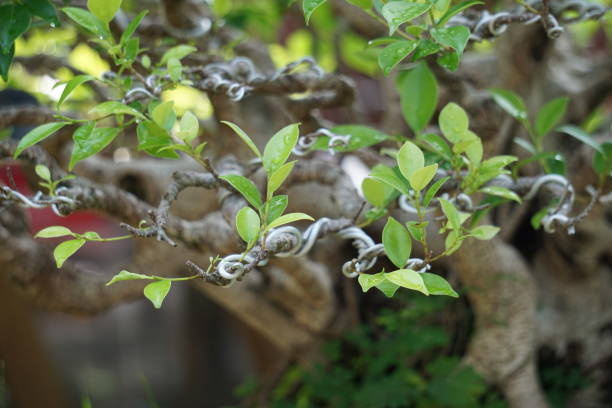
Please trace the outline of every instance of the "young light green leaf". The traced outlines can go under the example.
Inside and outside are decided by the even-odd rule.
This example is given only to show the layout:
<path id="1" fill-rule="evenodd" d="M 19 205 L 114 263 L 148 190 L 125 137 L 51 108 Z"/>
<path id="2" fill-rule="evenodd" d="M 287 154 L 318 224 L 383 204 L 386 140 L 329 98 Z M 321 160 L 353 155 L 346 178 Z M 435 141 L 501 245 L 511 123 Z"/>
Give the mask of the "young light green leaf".
<path id="1" fill-rule="evenodd" d="M 290 155 L 297 142 L 299 134 L 298 124 L 292 124 L 283 128 L 273 135 L 268 142 L 265 147 L 262 160 L 264 168 L 269 175 L 275 172 L 280 167 L 283 165 Z"/>
<path id="2" fill-rule="evenodd" d="M 51 180 L 51 176 L 49 168 L 47 166 L 40 164 L 39 164 L 35 166 L 35 171 L 38 176 L 43 180 L 50 182 Z"/>
<path id="3" fill-rule="evenodd" d="M 167 70 L 169 74 L 171 80 L 175 82 L 178 82 L 181 78 L 183 68 L 181 63 L 178 59 L 174 58 L 170 58 L 167 63 Z"/>
<path id="4" fill-rule="evenodd" d="M 409 221 L 406 223 L 406 227 L 413 239 L 418 240 L 416 241 L 421 241 L 424 239 L 424 235 L 426 227 L 427 227 L 428 223 L 427 221 L 420 223 L 422 222 L 416 221 Z"/>
<path id="5" fill-rule="evenodd" d="M 422 273 L 420 275 L 423 280 L 426 287 L 430 295 L 444 295 L 454 297 L 456 298 L 460 296 L 457 293 L 444 278 L 438 275 L 429 273 Z"/>
<path id="6" fill-rule="evenodd" d="M 150 300 L 156 309 L 160 309 L 165 298 L 170 291 L 172 282 L 169 280 L 159 280 L 154 282 L 150 283 L 145 287 L 143 292 L 146 298 Z"/>
<path id="7" fill-rule="evenodd" d="M 444 183 L 450 179 L 449 175 L 435 182 L 428 190 L 425 195 L 423 199 L 423 205 L 424 207 L 428 207 L 431 201 L 435 196 Z"/>
<path id="8" fill-rule="evenodd" d="M 449 9 L 438 21 L 436 25 L 439 27 L 443 27 L 448 21 L 451 18 L 455 15 L 460 13 L 466 9 L 475 5 L 484 4 L 483 2 L 479 1 L 471 0 L 466 1 L 462 1 L 461 3 L 457 4 Z"/>
<path id="9" fill-rule="evenodd" d="M 140 119 L 146 120 L 146 117 L 142 113 L 131 107 L 116 101 L 108 101 L 100 104 L 91 109 L 89 112 L 93 119 L 100 119 L 107 116 L 112 115 L 125 114 L 129 115 L 134 116 Z"/>
<path id="10" fill-rule="evenodd" d="M 119 273 L 112 277 L 110 281 L 106 283 L 106 286 L 112 285 L 112 284 L 120 281 L 133 280 L 148 280 L 155 279 L 151 276 L 141 274 L 133 273 L 126 270 L 119 271 Z"/>
<path id="11" fill-rule="evenodd" d="M 536 116 L 535 123 L 535 131 L 537 138 L 541 141 L 547 133 L 555 127 L 561 120 L 565 114 L 569 100 L 566 96 L 565 97 L 557 98 L 549 102 L 542 107 Z"/>
<path id="12" fill-rule="evenodd" d="M 255 154 L 257 157 L 262 158 L 262 156 L 259 150 L 252 140 L 240 127 L 233 123 L 228 121 L 220 121 L 230 127 L 243 141 Z"/>
<path id="13" fill-rule="evenodd" d="M 174 58 L 175 59 L 179 60 L 194 52 L 198 49 L 192 46 L 182 44 L 173 47 L 164 53 L 161 59 L 160 64 L 162 65 L 166 65 L 170 59 Z"/>
<path id="14" fill-rule="evenodd" d="M 271 198 L 267 203 L 267 213 L 268 211 L 267 222 L 268 224 L 275 220 L 283 214 L 287 207 L 288 203 L 288 195 L 279 195 Z"/>
<path id="15" fill-rule="evenodd" d="M 490 92 L 497 104 L 509 114 L 514 117 L 520 120 L 527 120 L 527 109 L 525 104 L 521 97 L 515 93 L 507 90 L 501 89 L 489 89 Z"/>
<path id="16" fill-rule="evenodd" d="M 69 229 L 65 227 L 61 226 L 51 226 L 43 229 L 38 232 L 35 236 L 35 238 L 52 238 L 66 236 L 74 236 L 73 232 Z"/>
<path id="17" fill-rule="evenodd" d="M 418 134 L 426 127 L 434 113 L 437 105 L 438 97 L 438 85 L 435 77 L 425 62 L 420 62 L 416 67 L 405 73 L 401 73 L 398 79 L 398 83 L 402 115 L 412 130 Z"/>
<path id="18" fill-rule="evenodd" d="M 491 195 L 508 199 L 521 203 L 521 199 L 517 194 L 510 190 L 506 188 L 497 186 L 486 186 L 479 189 L 482 192 Z"/>
<path id="19" fill-rule="evenodd" d="M 87 82 L 95 79 L 95 77 L 91 75 L 79 75 L 74 77 L 67 82 L 65 87 L 58 101 L 56 106 L 58 110 L 67 97 L 80 85 Z M 60 84 L 61 83 L 57 83 L 54 87 Z"/>
<path id="20" fill-rule="evenodd" d="M 385 206 L 387 200 L 393 193 L 394 189 L 386 183 L 379 180 L 372 178 L 368 177 L 363 180 L 361 187 L 364 196 L 369 203 L 376 207 L 381 208 Z"/>
<path id="21" fill-rule="evenodd" d="M 72 7 L 66 7 L 61 9 L 68 17 L 82 27 L 99 37 L 106 39 L 110 38 L 111 35 L 105 23 L 96 16 L 88 11 L 80 8 Z"/>
<path id="22" fill-rule="evenodd" d="M 121 36 L 120 43 L 125 44 L 130 38 L 134 34 L 143 18 L 145 17 L 149 10 L 144 10 L 135 17 L 130 22 Z"/>
<path id="23" fill-rule="evenodd" d="M 389 2 L 382 7 L 382 13 L 381 13 L 387 22 L 389 27 L 389 35 L 393 34 L 401 24 L 408 22 L 428 11 L 431 7 L 433 3 L 415 3 L 404 1 L 392 1 L 394 2 Z"/>
<path id="24" fill-rule="evenodd" d="M 464 109 L 455 103 L 451 102 L 444 107 L 440 113 L 439 118 L 439 125 L 442 132 L 447 139 L 453 144 L 461 141 L 469 127 L 469 119 Z"/>
<path id="25" fill-rule="evenodd" d="M 386 255 L 396 267 L 400 268 L 404 267 L 410 255 L 412 247 L 412 244 L 410 236 L 406 228 L 392 217 L 389 217 L 383 230 L 382 239 Z"/>
<path id="26" fill-rule="evenodd" d="M 434 164 L 415 170 L 409 180 L 412 187 L 415 191 L 420 191 L 424 189 L 431 181 L 435 175 L 438 168 L 438 165 L 434 163 Z"/>
<path id="27" fill-rule="evenodd" d="M 259 209 L 262 204 L 260 192 L 251 180 L 242 176 L 238 175 L 225 175 L 219 177 L 229 182 L 235 189 L 239 191 L 248 202 L 256 208 Z"/>
<path id="28" fill-rule="evenodd" d="M 77 251 L 87 242 L 83 239 L 71 239 L 73 240 L 68 240 L 61 243 L 55 248 L 53 253 L 57 266 L 57 268 L 61 268 L 66 260 Z"/>
<path id="29" fill-rule="evenodd" d="M 395 41 L 384 48 L 379 55 L 378 60 L 379 65 L 383 71 L 384 75 L 388 75 L 394 67 L 410 54 L 416 48 L 416 41 L 403 40 L 401 41 Z"/>
<path id="30" fill-rule="evenodd" d="M 470 232 L 470 235 L 477 239 L 482 240 L 490 240 L 499 232 L 500 228 L 495 226 L 489 225 L 484 225 L 473 228 Z"/>
<path id="31" fill-rule="evenodd" d="M 107 24 L 111 21 L 121 6 L 122 0 L 87 0 L 87 6 L 90 11 L 103 22 Z"/>
<path id="32" fill-rule="evenodd" d="M 309 21 L 312 15 L 316 9 L 326 2 L 326 0 L 303 0 L 303 9 L 305 17 L 305 21 L 308 26 L 309 22 Z"/>
<path id="33" fill-rule="evenodd" d="M 603 152 L 601 146 L 587 133 L 583 130 L 575 126 L 569 125 L 560 126 L 560 127 L 556 130 L 565 133 L 590 146 L 596 150 L 596 151 Z"/>
<path id="34" fill-rule="evenodd" d="M 389 281 L 389 280 L 386 279 L 376 285 L 376 288 L 382 292 L 386 297 L 391 298 L 396 292 L 399 287 L 400 286 L 396 284 Z"/>
<path id="35" fill-rule="evenodd" d="M 82 234 L 81 237 L 89 241 L 98 241 L 102 239 L 100 235 L 96 232 L 94 231 L 89 231 Z"/>
<path id="36" fill-rule="evenodd" d="M 381 283 L 386 279 L 384 271 L 376 274 L 369 274 L 363 273 L 358 275 L 358 281 L 364 293 L 373 287 L 375 287 Z"/>
<path id="37" fill-rule="evenodd" d="M 240 236 L 245 242 L 250 243 L 254 242 L 258 238 L 260 226 L 260 219 L 258 215 L 254 210 L 249 207 L 244 207 L 236 214 L 236 227 L 238 232 Z"/>
<path id="38" fill-rule="evenodd" d="M 415 290 L 421 292 L 426 295 L 430 294 L 421 275 L 421 274 L 409 269 L 400 269 L 386 274 L 386 279 L 392 283 L 405 288 Z"/>
<path id="39" fill-rule="evenodd" d="M 376 129 L 367 126 L 359 125 L 340 125 L 329 129 L 332 133 L 340 135 L 346 135 L 350 136 L 347 146 L 341 145 L 334 147 L 334 150 L 342 152 L 352 151 L 371 146 L 388 139 L 390 136 Z M 329 150 L 329 136 L 320 136 L 312 146 L 311 149 L 322 150 Z"/>
<path id="40" fill-rule="evenodd" d="M 72 170 L 77 163 L 98 153 L 106 147 L 114 140 L 121 130 L 120 128 L 103 127 L 101 128 L 90 128 L 89 125 L 85 125 L 76 130 L 73 135 L 74 143 L 71 157 L 69 165 L 69 170 Z M 81 132 L 78 130 L 85 129 Z"/>
<path id="41" fill-rule="evenodd" d="M 273 194 L 282 184 L 292 171 L 296 161 L 292 161 L 284 164 L 270 175 L 269 177 L 267 189 L 267 197 L 271 198 Z"/>
<path id="42" fill-rule="evenodd" d="M 154 122 L 162 128 L 168 131 L 172 128 L 176 120 L 176 114 L 174 110 L 174 101 L 167 101 L 158 104 L 151 112 L 151 116 Z"/>
<path id="43" fill-rule="evenodd" d="M 438 198 L 441 205 L 442 210 L 449 222 L 453 230 L 457 231 L 460 229 L 461 223 L 460 216 L 459 212 L 453 203 L 443 198 Z"/>
<path id="44" fill-rule="evenodd" d="M 440 136 L 436 134 L 432 133 L 418 135 L 418 139 L 424 141 L 431 149 L 433 151 L 438 154 L 445 159 L 449 161 L 452 159 L 453 153 L 447 142 Z"/>
<path id="45" fill-rule="evenodd" d="M 180 129 L 179 136 L 185 143 L 189 144 L 198 136 L 199 130 L 199 122 L 197 117 L 190 111 L 186 111 L 180 121 Z"/>
<path id="46" fill-rule="evenodd" d="M 458 230 L 451 230 L 445 239 L 445 251 L 446 255 L 450 255 L 458 250 L 462 244 L 463 238 Z"/>
<path id="47" fill-rule="evenodd" d="M 268 229 L 275 228 L 285 224 L 301 220 L 307 220 L 314 221 L 314 219 L 308 215 L 303 213 L 290 213 L 281 216 L 270 223 L 269 222 Z"/>
<path id="48" fill-rule="evenodd" d="M 397 155 L 397 161 L 401 174 L 409 181 L 414 172 L 424 166 L 424 157 L 423 153 L 419 147 L 410 141 L 406 141 L 400 149 Z"/>
<path id="49" fill-rule="evenodd" d="M 16 159 L 25 149 L 30 147 L 36 144 L 50 136 L 68 124 L 67 122 L 54 122 L 41 125 L 33 129 L 24 136 L 20 141 L 12 158 Z"/>
<path id="50" fill-rule="evenodd" d="M 458 143 L 454 145 L 453 150 L 454 154 L 460 154 L 465 152 L 469 160 L 472 165 L 478 165 L 482 159 L 483 155 L 483 148 L 482 143 L 479 137 L 471 131 L 467 130 L 464 134 L 462 138 Z"/>
<path id="51" fill-rule="evenodd" d="M 408 195 L 410 190 L 408 182 L 403 179 L 399 170 L 390 168 L 386 166 L 382 165 L 376 165 L 372 170 L 369 176 L 370 177 L 380 181 L 398 190 L 403 194 Z"/>

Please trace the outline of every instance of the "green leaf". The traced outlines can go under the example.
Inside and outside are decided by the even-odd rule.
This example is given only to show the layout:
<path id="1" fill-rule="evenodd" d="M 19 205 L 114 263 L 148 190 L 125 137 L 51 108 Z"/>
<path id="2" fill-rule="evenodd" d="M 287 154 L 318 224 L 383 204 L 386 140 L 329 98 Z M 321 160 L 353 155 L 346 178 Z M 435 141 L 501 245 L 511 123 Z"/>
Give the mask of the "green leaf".
<path id="1" fill-rule="evenodd" d="M 422 223 L 417 221 L 410 221 L 406 223 L 406 227 L 410 234 L 414 239 L 418 241 L 422 241 L 424 238 L 424 233 L 426 228 L 428 224 L 428 222 L 426 221 Z"/>
<path id="2" fill-rule="evenodd" d="M 470 232 L 470 235 L 477 239 L 482 240 L 490 240 L 499 232 L 500 228 L 495 226 L 489 225 L 484 225 L 473 228 Z"/>
<path id="3" fill-rule="evenodd" d="M 90 11 L 103 22 L 107 24 L 112 20 L 114 16 L 120 8 L 122 0 L 87 0 L 87 6 Z"/>
<path id="4" fill-rule="evenodd" d="M 398 82 L 402 115 L 412 130 L 417 134 L 425 128 L 431 119 L 436 109 L 438 98 L 438 85 L 435 77 L 425 62 L 420 62 L 415 68 L 398 77 Z"/>
<path id="5" fill-rule="evenodd" d="M 351 4 L 361 8 L 364 10 L 370 10 L 373 6 L 373 0 L 347 0 L 347 2 Z"/>
<path id="6" fill-rule="evenodd" d="M 369 176 L 377 180 L 381 181 L 398 190 L 403 194 L 408 195 L 410 190 L 408 182 L 403 179 L 399 170 L 390 168 L 386 166 L 379 164 L 374 167 L 371 172 Z"/>
<path id="7" fill-rule="evenodd" d="M 139 143 L 138 149 L 142 150 L 155 157 L 166 158 L 179 158 L 178 154 L 172 151 L 162 151 L 163 148 L 174 144 L 172 139 L 167 132 L 152 121 L 147 120 L 139 124 L 137 128 L 137 135 Z"/>
<path id="8" fill-rule="evenodd" d="M 385 296 L 389 298 L 393 297 L 393 296 L 399 287 L 400 286 L 385 279 L 375 287 L 380 290 Z"/>
<path id="9" fill-rule="evenodd" d="M 41 125 L 33 129 L 24 136 L 20 141 L 15 151 L 13 158 L 16 159 L 25 149 L 30 147 L 36 144 L 50 136 L 55 133 L 69 123 L 66 122 L 54 122 Z"/>
<path id="10" fill-rule="evenodd" d="M 391 260 L 396 267 L 400 268 L 404 267 L 410 255 L 412 247 L 412 244 L 410 236 L 406 228 L 392 217 L 389 217 L 383 231 L 382 237 L 383 243 L 387 257 Z"/>
<path id="11" fill-rule="evenodd" d="M 312 15 L 316 9 L 326 2 L 326 0 L 303 0 L 303 9 L 305 17 L 305 21 L 308 26 L 309 22 L 309 21 Z"/>
<path id="12" fill-rule="evenodd" d="M 603 152 L 601 146 L 587 133 L 583 130 L 575 126 L 569 125 L 560 126 L 560 127 L 556 130 L 565 133 L 590 146 L 596 150 L 596 151 Z"/>
<path id="13" fill-rule="evenodd" d="M 145 16 L 148 12 L 148 10 L 144 10 L 135 17 L 130 22 L 121 36 L 120 43 L 125 44 L 136 31 L 140 23 Z"/>
<path id="14" fill-rule="evenodd" d="M 567 165 L 564 157 L 560 154 L 556 154 L 556 155 L 552 157 L 545 160 L 548 169 L 547 173 L 551 174 L 555 174 L 564 175 L 566 174 Z"/>
<path id="15" fill-rule="evenodd" d="M 347 152 L 356 150 L 374 145 L 390 138 L 388 135 L 376 129 L 367 126 L 359 125 L 340 125 L 332 128 L 329 130 L 333 133 L 341 135 L 349 135 L 350 138 L 347 146 L 341 146 L 334 147 L 334 150 L 341 152 Z M 311 148 L 319 150 L 328 150 L 329 138 L 328 136 L 319 136 Z"/>
<path id="16" fill-rule="evenodd" d="M 73 236 L 73 232 L 69 229 L 65 227 L 61 226 L 51 226 L 43 229 L 38 232 L 35 236 L 35 238 L 52 238 L 66 236 Z"/>
<path id="17" fill-rule="evenodd" d="M 155 279 L 151 276 L 141 274 L 133 273 L 132 273 L 126 270 L 122 270 L 117 274 L 107 283 L 106 282 L 106 286 L 112 285 L 112 284 L 120 281 L 133 280 L 148 280 Z"/>
<path id="18" fill-rule="evenodd" d="M 262 158 L 262 156 L 259 150 L 250 137 L 237 125 L 231 122 L 227 121 L 220 121 L 230 127 L 243 141 L 255 154 L 257 157 Z"/>
<path id="19" fill-rule="evenodd" d="M 170 59 L 175 59 L 179 60 L 194 52 L 198 49 L 192 46 L 182 44 L 173 47 L 164 53 L 160 61 L 160 65 L 166 65 Z"/>
<path id="20" fill-rule="evenodd" d="M 394 67 L 411 53 L 416 48 L 416 42 L 405 40 L 393 42 L 383 49 L 379 55 L 378 62 L 384 74 L 388 75 Z"/>
<path id="21" fill-rule="evenodd" d="M 170 291 L 172 282 L 169 280 L 159 280 L 149 284 L 145 287 L 143 292 L 146 298 L 150 300 L 156 309 L 160 309 L 165 298 Z"/>
<path id="22" fill-rule="evenodd" d="M 363 180 L 361 187 L 364 196 L 369 203 L 376 207 L 382 208 L 386 206 L 387 201 L 393 193 L 394 189 L 386 183 L 379 180 L 372 178 L 368 177 Z"/>
<path id="23" fill-rule="evenodd" d="M 539 230 L 541 226 L 541 222 L 543 218 L 547 215 L 550 209 L 549 207 L 544 207 L 538 211 L 531 217 L 530 222 L 532 226 L 535 230 Z"/>
<path id="24" fill-rule="evenodd" d="M 138 119 L 146 120 L 146 117 L 142 113 L 135 109 L 131 107 L 116 101 L 108 101 L 100 104 L 91 109 L 89 112 L 93 119 L 100 119 L 110 115 L 114 115 L 125 114 L 137 117 Z"/>
<path id="25" fill-rule="evenodd" d="M 267 214 L 268 212 L 267 221 L 268 224 L 275 220 L 283 214 L 287 207 L 288 203 L 288 195 L 278 195 L 280 196 L 275 196 L 270 199 L 267 203 Z"/>
<path id="26" fill-rule="evenodd" d="M 50 182 L 51 182 L 51 176 L 49 168 L 44 165 L 39 164 L 35 166 L 35 171 L 38 176 L 43 180 Z"/>
<path id="27" fill-rule="evenodd" d="M 392 283 L 405 288 L 415 290 L 421 292 L 426 295 L 429 295 L 429 292 L 425 284 L 421 274 L 409 269 L 400 269 L 386 274 L 386 279 Z"/>
<path id="28" fill-rule="evenodd" d="M 151 116 L 154 122 L 158 124 L 162 128 L 168 131 L 172 128 L 176 120 L 176 114 L 174 110 L 174 101 L 169 101 L 158 104 L 152 111 Z"/>
<path id="29" fill-rule="evenodd" d="M 469 127 L 469 119 L 464 109 L 455 103 L 451 102 L 444 107 L 440 113 L 439 118 L 439 125 L 442 132 L 447 139 L 453 144 L 461 141 Z"/>
<path id="30" fill-rule="evenodd" d="M 386 279 L 384 271 L 376 274 L 367 274 L 363 273 L 358 275 L 358 281 L 364 293 L 373 287 L 375 287 L 381 283 Z"/>
<path id="31" fill-rule="evenodd" d="M 406 141 L 400 149 L 397 155 L 397 161 L 401 174 L 409 181 L 414 172 L 424 166 L 424 157 L 423 153 L 419 147 L 410 141 Z"/>
<path id="32" fill-rule="evenodd" d="M 508 199 L 521 203 L 521 199 L 517 194 L 510 190 L 506 188 L 497 186 L 486 186 L 479 189 L 482 192 L 491 195 Z"/>
<path id="33" fill-rule="evenodd" d="M 269 222 L 268 229 L 275 228 L 285 224 L 301 220 L 307 220 L 314 221 L 314 219 L 308 215 L 303 213 L 290 213 L 281 216 L 270 223 Z"/>
<path id="34" fill-rule="evenodd" d="M 527 109 L 525 104 L 521 97 L 515 93 L 507 90 L 501 89 L 489 89 L 490 93 L 497 104 L 510 115 L 522 121 L 527 119 Z"/>
<path id="35" fill-rule="evenodd" d="M 427 56 L 437 53 L 441 49 L 440 45 L 426 38 L 420 38 L 412 57 L 413 61 L 417 61 L 426 57 Z"/>
<path id="36" fill-rule="evenodd" d="M 100 240 L 102 239 L 100 235 L 97 232 L 93 231 L 89 231 L 82 234 L 82 238 L 93 241 Z"/>
<path id="37" fill-rule="evenodd" d="M 268 198 L 272 197 L 273 193 L 279 188 L 292 171 L 296 161 L 286 163 L 271 174 L 268 181 L 267 192 L 267 196 Z"/>
<path id="38" fill-rule="evenodd" d="M 76 252 L 87 242 L 83 239 L 71 239 L 73 240 L 68 240 L 61 243 L 54 249 L 53 253 L 57 266 L 57 268 L 61 268 L 66 260 L 72 255 Z"/>
<path id="39" fill-rule="evenodd" d="M 442 210 L 449 222 L 453 230 L 457 231 L 460 229 L 461 223 L 460 216 L 459 212 L 453 203 L 443 198 L 438 198 L 441 205 Z"/>
<path id="40" fill-rule="evenodd" d="M 235 189 L 239 191 L 248 202 L 256 208 L 259 209 L 262 204 L 260 193 L 259 191 L 252 181 L 249 179 L 239 175 L 225 175 L 219 177 L 229 182 Z"/>
<path id="41" fill-rule="evenodd" d="M 441 27 L 445 25 L 452 17 L 460 13 L 466 9 L 473 6 L 483 4 L 485 4 L 480 1 L 471 0 L 467 1 L 464 1 L 450 8 L 437 22 L 437 26 Z"/>
<path id="42" fill-rule="evenodd" d="M 482 159 L 483 155 L 483 148 L 482 143 L 479 137 L 471 131 L 467 130 L 464 134 L 460 142 L 457 143 L 453 148 L 453 153 L 460 154 L 465 152 L 471 164 L 478 165 Z"/>
<path id="43" fill-rule="evenodd" d="M 420 3 L 415 3 L 404 1 L 393 1 L 384 5 L 381 13 L 387 22 L 389 27 L 389 35 L 392 35 L 398 28 L 402 24 L 412 20 L 428 11 L 432 5 L 431 3 L 424 4 Z"/>
<path id="44" fill-rule="evenodd" d="M 258 238 L 260 226 L 260 219 L 258 215 L 252 208 L 248 207 L 244 207 L 236 214 L 236 227 L 239 234 L 241 238 L 249 244 L 253 242 Z"/>
<path id="45" fill-rule="evenodd" d="M 180 131 L 178 134 L 181 139 L 186 143 L 189 144 L 198 136 L 199 130 L 199 122 L 197 117 L 190 111 L 186 111 L 180 121 Z"/>
<path id="46" fill-rule="evenodd" d="M 601 145 L 601 151 L 596 152 L 593 158 L 593 167 L 596 173 L 601 177 L 608 176 L 612 170 L 612 143 L 606 142 Z"/>
<path id="47" fill-rule="evenodd" d="M 275 172 L 280 167 L 283 165 L 290 155 L 297 142 L 299 134 L 298 124 L 292 124 L 283 128 L 271 137 L 265 147 L 262 160 L 264 168 L 269 175 Z"/>
<path id="48" fill-rule="evenodd" d="M 432 295 L 445 295 L 453 297 L 460 297 L 457 293 L 444 278 L 438 275 L 429 273 L 423 273 L 419 275 L 421 276 L 428 291 Z"/>
<path id="49" fill-rule="evenodd" d="M 93 14 L 84 9 L 72 7 L 66 7 L 61 9 L 67 16 L 79 25 L 99 37 L 106 39 L 110 38 L 111 35 L 105 23 Z"/>
<path id="50" fill-rule="evenodd" d="M 432 151 L 438 154 L 443 158 L 449 161 L 452 160 L 453 153 L 451 149 L 444 139 L 440 136 L 436 134 L 430 133 L 425 134 L 418 135 L 418 139 L 423 141 L 430 147 Z"/>
<path id="51" fill-rule="evenodd" d="M 74 166 L 77 163 L 98 153 L 106 147 L 114 140 L 121 130 L 120 128 L 112 128 L 108 127 L 94 128 L 88 133 L 88 129 L 86 129 L 81 132 L 79 131 L 90 126 L 86 125 L 74 131 L 73 138 L 75 142 L 73 148 L 68 170 L 72 170 Z"/>
<path id="52" fill-rule="evenodd" d="M 415 191 L 420 191 L 424 189 L 431 181 L 436 174 L 437 168 L 438 170 L 438 165 L 434 163 L 434 164 L 415 170 L 409 180 L 412 187 Z"/>
<path id="53" fill-rule="evenodd" d="M 531 154 L 534 155 L 536 154 L 536 150 L 532 143 L 529 141 L 522 138 L 516 137 L 513 140 L 514 144 L 515 143 Z"/>
<path id="54" fill-rule="evenodd" d="M 8 75 L 12 59 L 13 59 L 15 51 L 15 45 L 13 44 L 8 52 L 4 52 L 0 47 L 0 75 L 6 83 L 8 81 Z"/>
<path id="55" fill-rule="evenodd" d="M 49 22 L 57 25 L 59 22 L 55 8 L 52 3 L 48 0 L 25 0 L 23 3 L 29 10 L 31 14 L 39 17 Z"/>
<path id="56" fill-rule="evenodd" d="M 460 236 L 460 230 L 451 230 L 448 234 L 445 240 L 445 251 L 447 256 L 457 251 L 460 247 L 463 241 L 463 237 Z"/>
<path id="57" fill-rule="evenodd" d="M 469 40 L 470 32 L 468 28 L 464 26 L 459 25 L 446 28 L 435 28 L 431 30 L 431 35 L 435 41 L 444 46 L 453 48 L 459 58 L 463 55 L 463 51 Z"/>
<path id="58" fill-rule="evenodd" d="M 545 135 L 559 123 L 565 114 L 569 100 L 567 97 L 562 97 L 553 100 L 544 105 L 540 110 L 536 116 L 535 123 L 535 131 L 537 138 L 541 141 Z"/>
<path id="59" fill-rule="evenodd" d="M 169 74 L 171 80 L 175 82 L 178 82 L 181 78 L 183 68 L 181 63 L 178 59 L 174 58 L 172 58 L 168 60 L 167 65 L 167 70 Z"/>
<path id="60" fill-rule="evenodd" d="M 450 179 L 451 178 L 447 176 L 437 181 L 429 188 L 424 197 L 423 201 L 423 205 L 424 207 L 428 207 L 431 201 L 435 196 L 444 183 Z"/>
<path id="61" fill-rule="evenodd" d="M 67 82 L 65 87 L 56 105 L 57 109 L 60 109 L 60 107 L 65 100 L 78 86 L 92 80 L 96 78 L 91 75 L 79 75 L 74 77 Z M 54 87 L 58 85 L 62 83 L 57 83 Z"/>
<path id="62" fill-rule="evenodd" d="M 27 8 L 21 5 L 2 5 L 0 8 L 0 47 L 4 53 L 10 52 L 15 40 L 20 36 L 27 31 L 30 26 L 31 16 Z"/>

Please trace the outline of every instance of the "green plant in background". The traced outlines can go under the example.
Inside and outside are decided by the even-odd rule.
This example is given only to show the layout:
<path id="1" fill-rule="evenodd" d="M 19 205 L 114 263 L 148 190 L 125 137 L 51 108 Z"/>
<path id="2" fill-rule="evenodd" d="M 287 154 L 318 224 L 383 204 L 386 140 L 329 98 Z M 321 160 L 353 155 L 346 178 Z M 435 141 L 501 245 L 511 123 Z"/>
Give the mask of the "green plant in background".
<path id="1" fill-rule="evenodd" d="M 411 297 L 399 296 L 396 303 L 397 308 L 380 310 L 373 324 L 361 325 L 323 346 L 323 357 L 309 367 L 293 366 L 287 371 L 267 397 L 271 408 L 326 406 L 340 408 L 434 407 L 445 408 L 483 407 L 490 408 L 501 408 L 505 406 L 498 394 L 489 389 L 482 379 L 468 366 L 462 364 L 458 357 L 447 352 L 450 340 L 448 330 L 433 322 L 448 309 L 450 302 L 444 298 Z M 237 389 L 238 395 L 245 400 L 243 406 L 259 406 L 249 400 L 255 400 L 259 389 L 256 381 L 250 380 Z"/>

